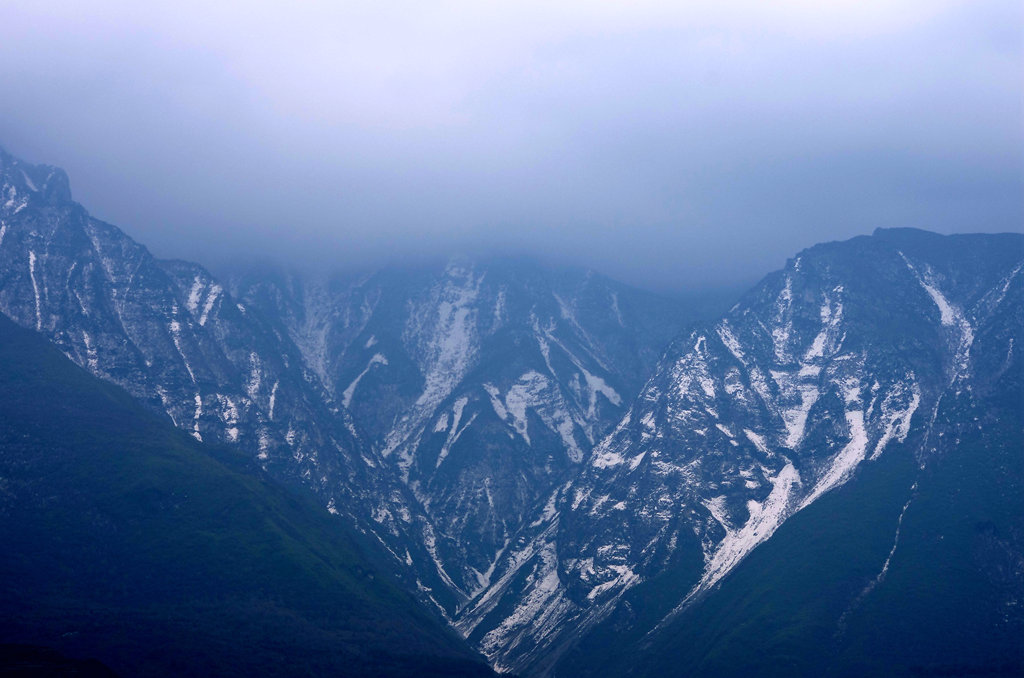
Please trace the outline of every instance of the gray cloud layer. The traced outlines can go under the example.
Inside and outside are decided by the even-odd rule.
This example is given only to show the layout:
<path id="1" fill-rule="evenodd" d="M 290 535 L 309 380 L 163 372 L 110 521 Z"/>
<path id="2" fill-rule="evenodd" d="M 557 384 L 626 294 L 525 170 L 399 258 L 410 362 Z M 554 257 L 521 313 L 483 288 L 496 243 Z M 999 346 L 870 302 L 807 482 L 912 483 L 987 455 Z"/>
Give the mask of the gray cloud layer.
<path id="1" fill-rule="evenodd" d="M 240 256 L 356 266 L 395 257 L 434 256 L 454 249 L 524 252 L 590 265 L 635 283 L 669 289 L 760 275 L 803 246 L 891 226 L 916 226 L 945 232 L 1020 230 L 1024 227 L 1024 155 L 1021 5 L 1013 1 L 894 0 L 661 2 L 229 2 L 140 3 L 126 0 L 68 1 L 0 4 L 0 144 L 29 160 L 61 165 L 70 172 L 76 196 L 97 215 L 123 227 L 162 256 L 180 256 L 218 264 Z"/>

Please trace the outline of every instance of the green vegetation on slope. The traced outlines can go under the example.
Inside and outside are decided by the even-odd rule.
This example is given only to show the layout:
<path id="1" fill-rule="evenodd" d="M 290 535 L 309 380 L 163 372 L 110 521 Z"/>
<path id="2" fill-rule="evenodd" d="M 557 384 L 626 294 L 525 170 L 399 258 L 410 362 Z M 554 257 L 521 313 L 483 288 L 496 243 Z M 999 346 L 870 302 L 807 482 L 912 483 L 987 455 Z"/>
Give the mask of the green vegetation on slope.
<path id="1" fill-rule="evenodd" d="M 70 656 L 94 656 L 122 675 L 312 676 L 327 675 L 417 676 L 490 675 L 490 671 L 456 636 L 392 582 L 383 562 L 342 523 L 309 501 L 271 483 L 229 450 L 207 448 L 137 405 L 124 391 L 87 375 L 39 337 L 0 317 L 0 544 L 0 642 L 51 646 Z"/>

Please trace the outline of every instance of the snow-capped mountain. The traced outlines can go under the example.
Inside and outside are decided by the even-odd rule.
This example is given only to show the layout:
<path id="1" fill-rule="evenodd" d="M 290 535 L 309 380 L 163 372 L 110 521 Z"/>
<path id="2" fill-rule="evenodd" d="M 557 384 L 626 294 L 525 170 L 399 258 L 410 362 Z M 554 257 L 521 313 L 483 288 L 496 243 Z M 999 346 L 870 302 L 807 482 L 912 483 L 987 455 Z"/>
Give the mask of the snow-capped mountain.
<path id="1" fill-rule="evenodd" d="M 407 483 L 435 525 L 439 539 L 431 547 L 454 588 L 467 599 L 488 586 L 495 563 L 514 536 L 559 487 L 575 475 L 592 446 L 623 413 L 628 400 L 637 393 L 669 340 L 684 324 L 679 304 L 621 285 L 590 272 L 552 271 L 529 261 L 453 259 L 435 267 L 385 269 L 362 279 L 262 274 L 243 276 L 233 285 L 243 300 L 280 320 L 313 369 Z"/>
<path id="2" fill-rule="evenodd" d="M 458 628 L 479 645 L 497 667 L 531 675 L 549 671 L 566 651 L 601 624 L 622 633 L 653 634 L 714 589 L 753 550 L 771 538 L 784 522 L 858 476 L 860 470 L 891 454 L 910 455 L 923 467 L 954 437 L 959 422 L 946 406 L 951 399 L 970 399 L 984 372 L 978 362 L 1009 363 L 1020 339 L 1008 332 L 979 355 L 975 339 L 1011 312 L 1023 286 L 1024 244 L 1020 235 L 944 237 L 912 230 L 894 230 L 808 249 L 765 280 L 717 322 L 678 339 L 622 420 L 592 451 L 579 475 L 563 488 L 503 556 L 488 587 L 456 621 Z"/>

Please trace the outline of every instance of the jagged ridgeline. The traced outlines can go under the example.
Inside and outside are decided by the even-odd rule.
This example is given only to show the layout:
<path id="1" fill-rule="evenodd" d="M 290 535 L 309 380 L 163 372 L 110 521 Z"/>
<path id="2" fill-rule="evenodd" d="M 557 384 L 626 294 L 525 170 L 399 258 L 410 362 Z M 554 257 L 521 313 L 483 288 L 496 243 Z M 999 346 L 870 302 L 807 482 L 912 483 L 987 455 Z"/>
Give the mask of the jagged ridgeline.
<path id="1" fill-rule="evenodd" d="M 892 230 L 808 249 L 762 282 L 718 321 L 679 338 L 614 431 L 598 444 L 579 474 L 538 517 L 535 533 L 496 568 L 497 584 L 475 601 L 457 624 L 498 665 L 526 674 L 589 675 L 824 675 L 909 675 L 919 671 L 1004 672 L 1020 668 L 1024 585 L 1024 446 L 1020 346 L 1024 300 L 1024 238 L 1018 235 L 941 236 L 913 230 Z"/>
<path id="2" fill-rule="evenodd" d="M 526 675 L 914 675 L 1020 671 L 1024 593 L 1024 534 L 1021 342 L 1024 239 L 1019 235 L 940 236 L 916 230 L 890 230 L 805 250 L 708 323 L 689 305 L 630 288 L 593 273 L 553 269 L 525 261 L 455 259 L 438 266 L 395 266 L 363 276 L 259 272 L 220 282 L 194 263 L 159 261 L 117 229 L 93 219 L 71 199 L 63 172 L 0 156 L 0 312 L 47 337 L 79 366 L 122 387 L 195 439 L 239 449 L 263 472 L 315 497 L 320 509 L 382 548 L 406 586 L 501 670 Z"/>

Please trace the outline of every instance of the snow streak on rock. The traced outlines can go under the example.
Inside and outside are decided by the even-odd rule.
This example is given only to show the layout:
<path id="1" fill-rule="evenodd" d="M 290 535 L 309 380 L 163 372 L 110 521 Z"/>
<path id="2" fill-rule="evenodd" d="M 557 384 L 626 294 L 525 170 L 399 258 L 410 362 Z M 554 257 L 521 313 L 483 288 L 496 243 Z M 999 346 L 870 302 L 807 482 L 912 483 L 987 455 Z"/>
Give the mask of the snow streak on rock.
<path id="1" fill-rule="evenodd" d="M 498 664 L 526 674 L 548 660 L 544 654 L 571 641 L 546 629 L 567 628 L 577 636 L 609 614 L 636 587 L 669 568 L 682 548 L 702 554 L 705 567 L 686 595 L 666 610 L 666 621 L 717 587 L 739 563 L 790 519 L 855 478 L 860 468 L 910 438 L 922 406 L 932 407 L 946 385 L 923 385 L 916 354 L 902 348 L 919 340 L 934 314 L 949 338 L 947 349 L 954 374 L 968 375 L 974 324 L 934 269 L 883 243 L 859 250 L 841 243 L 804 255 L 764 283 L 713 326 L 680 339 L 617 426 L 598 443 L 552 510 L 558 517 L 558 530 L 540 517 L 530 525 L 545 526 L 544 538 L 531 532 L 519 561 L 506 560 L 496 569 L 498 582 L 519 579 L 521 588 L 488 586 L 468 609 L 464 630 L 473 638 L 486 638 L 485 652 Z M 980 295 L 986 308 L 993 308 L 1018 269 L 1013 269 L 990 291 Z M 879 333 L 877 323 L 890 323 L 894 314 L 907 319 L 904 335 Z M 551 601 L 550 612 L 534 632 L 527 621 L 539 615 L 530 603 Z M 516 612 L 491 626 L 487 614 L 499 601 Z M 925 291 L 925 302 L 907 308 L 903 299 L 916 287 Z M 877 292 L 887 285 L 905 295 L 891 301 Z M 848 275 L 853 260 L 864 276 Z M 551 557 L 540 557 L 541 551 L 559 556 L 556 570 Z M 542 349 L 551 345 L 539 331 Z"/>

